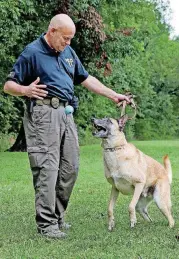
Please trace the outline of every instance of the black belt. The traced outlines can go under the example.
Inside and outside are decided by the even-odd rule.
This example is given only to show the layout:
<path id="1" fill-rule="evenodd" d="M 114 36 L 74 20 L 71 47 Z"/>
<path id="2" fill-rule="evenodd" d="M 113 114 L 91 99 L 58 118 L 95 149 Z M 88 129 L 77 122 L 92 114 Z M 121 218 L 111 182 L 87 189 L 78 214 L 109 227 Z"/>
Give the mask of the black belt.
<path id="1" fill-rule="evenodd" d="M 35 104 L 40 106 L 43 105 L 50 105 L 54 108 L 56 109 L 60 106 L 63 106 L 64 107 L 68 105 L 68 102 L 67 101 L 63 101 L 56 97 L 52 97 L 50 98 L 45 98 L 41 100 L 39 99 L 35 100 Z"/>

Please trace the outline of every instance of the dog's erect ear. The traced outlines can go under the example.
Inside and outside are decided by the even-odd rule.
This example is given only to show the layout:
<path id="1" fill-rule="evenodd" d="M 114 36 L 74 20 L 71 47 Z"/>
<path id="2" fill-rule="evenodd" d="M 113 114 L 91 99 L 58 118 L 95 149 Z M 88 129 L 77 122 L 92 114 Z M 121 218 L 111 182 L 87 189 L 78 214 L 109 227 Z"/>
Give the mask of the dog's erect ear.
<path id="1" fill-rule="evenodd" d="M 121 117 L 120 118 L 118 121 L 120 131 L 123 131 L 126 123 L 128 119 L 128 115 L 124 115 Z"/>

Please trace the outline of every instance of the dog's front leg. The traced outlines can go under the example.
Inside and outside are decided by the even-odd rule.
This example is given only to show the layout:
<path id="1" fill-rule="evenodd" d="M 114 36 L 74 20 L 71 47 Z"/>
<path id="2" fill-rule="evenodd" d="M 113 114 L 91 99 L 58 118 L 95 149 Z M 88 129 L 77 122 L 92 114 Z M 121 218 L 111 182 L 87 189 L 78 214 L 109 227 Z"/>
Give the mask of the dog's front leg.
<path id="1" fill-rule="evenodd" d="M 136 216 L 136 212 L 135 208 L 139 199 L 145 184 L 143 183 L 136 183 L 133 197 L 129 206 L 130 223 L 132 229 L 134 227 L 137 222 Z"/>
<path id="2" fill-rule="evenodd" d="M 115 225 L 113 212 L 116 201 L 119 194 L 119 192 L 113 185 L 112 188 L 110 198 L 108 209 L 108 230 L 111 231 L 112 231 Z"/>

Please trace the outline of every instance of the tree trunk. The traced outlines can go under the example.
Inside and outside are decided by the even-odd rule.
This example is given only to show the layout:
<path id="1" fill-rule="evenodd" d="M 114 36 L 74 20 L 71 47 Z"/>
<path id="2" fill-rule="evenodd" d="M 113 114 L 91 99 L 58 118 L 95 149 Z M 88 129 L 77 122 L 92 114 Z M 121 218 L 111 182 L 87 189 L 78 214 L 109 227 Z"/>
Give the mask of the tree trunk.
<path id="1" fill-rule="evenodd" d="M 15 142 L 12 147 L 11 147 L 6 151 L 13 152 L 26 152 L 27 148 L 26 147 L 26 142 L 24 129 L 23 124 L 22 124 L 17 137 Z"/>

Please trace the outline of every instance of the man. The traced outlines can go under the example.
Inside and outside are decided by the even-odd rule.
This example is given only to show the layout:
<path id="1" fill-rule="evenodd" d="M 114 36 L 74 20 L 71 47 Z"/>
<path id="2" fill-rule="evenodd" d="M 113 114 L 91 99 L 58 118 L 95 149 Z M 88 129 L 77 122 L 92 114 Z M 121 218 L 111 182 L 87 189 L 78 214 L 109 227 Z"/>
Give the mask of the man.
<path id="1" fill-rule="evenodd" d="M 82 65 L 73 49 L 69 46 L 71 41 L 75 34 L 75 26 L 70 17 L 64 14 L 59 14 L 52 18 L 49 25 L 47 33 L 42 35 L 36 40 L 28 45 L 20 55 L 7 79 L 4 88 L 5 92 L 15 96 L 25 96 L 28 100 L 28 104 L 24 116 L 24 126 L 27 144 L 27 149 L 31 168 L 33 176 L 33 181 L 35 193 L 36 220 L 38 232 L 45 236 L 53 238 L 62 238 L 67 235 L 60 229 L 67 229 L 71 226 L 64 222 L 64 214 L 77 176 L 78 170 L 79 150 L 77 134 L 72 114 L 65 114 L 65 107 L 73 98 L 75 84 L 81 84 L 88 89 L 96 93 L 107 97 L 117 103 L 123 100 L 129 101 L 128 97 L 117 93 L 103 85 L 95 78 L 89 75 Z"/>

